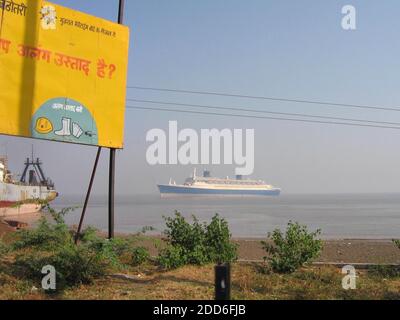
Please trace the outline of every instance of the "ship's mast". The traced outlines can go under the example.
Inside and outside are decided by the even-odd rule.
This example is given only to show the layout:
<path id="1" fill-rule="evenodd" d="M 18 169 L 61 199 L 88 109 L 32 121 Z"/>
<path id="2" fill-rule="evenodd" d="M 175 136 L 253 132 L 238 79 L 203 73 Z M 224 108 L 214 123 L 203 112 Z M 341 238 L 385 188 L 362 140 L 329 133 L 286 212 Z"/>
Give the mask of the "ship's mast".
<path id="1" fill-rule="evenodd" d="M 25 167 L 20 179 L 21 184 L 22 183 L 27 183 L 27 182 L 27 174 L 31 165 L 33 167 L 33 170 L 30 171 L 34 171 L 38 177 L 41 184 L 44 185 L 49 185 L 48 181 L 41 166 L 43 164 L 42 163 L 38 157 L 35 162 L 34 157 L 33 145 L 32 144 L 31 159 L 27 158 L 25 163 Z M 29 180 L 28 182 L 31 183 Z M 28 179 L 31 180 L 31 178 Z"/>

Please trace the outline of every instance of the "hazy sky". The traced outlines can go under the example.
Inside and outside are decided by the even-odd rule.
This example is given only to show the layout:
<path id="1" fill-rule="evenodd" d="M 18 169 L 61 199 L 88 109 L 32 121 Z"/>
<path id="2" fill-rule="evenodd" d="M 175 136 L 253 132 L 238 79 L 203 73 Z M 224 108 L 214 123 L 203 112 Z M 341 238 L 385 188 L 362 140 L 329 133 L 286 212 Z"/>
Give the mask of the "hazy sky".
<path id="1" fill-rule="evenodd" d="M 400 108 L 399 76 L 400 62 L 399 20 L 400 2 L 393 0 L 336 1 L 306 0 L 297 1 L 287 0 L 201 0 L 127 0 L 125 22 L 131 29 L 131 41 L 128 84 L 132 85 L 239 93 L 253 95 L 329 101 L 354 104 L 379 105 Z M 230 128 L 255 129 L 255 170 L 253 176 L 280 187 L 287 193 L 400 192 L 400 130 L 365 128 L 252 119 L 130 110 L 126 110 L 125 150 L 117 152 L 117 194 L 157 193 L 156 183 L 168 181 L 171 176 L 179 183 L 192 172 L 192 166 L 149 166 L 146 161 L 146 132 L 153 128 L 167 129 L 168 120 L 177 120 L 180 128 Z M 52 178 L 61 194 L 82 194 L 86 189 L 97 148 L 0 136 L 0 153 L 7 152 L 12 171 L 22 171 L 23 159 L 30 154 L 31 144 L 35 145 L 35 154 L 44 160 L 46 174 Z M 320 115 L 400 122 L 400 113 L 324 106 L 192 95 L 158 93 L 128 89 L 128 98 L 161 100 L 175 102 L 253 108 L 270 111 L 311 113 Z M 112 20 L 116 19 L 118 1 L 54 0 L 53 2 Z M 341 8 L 348 3 L 357 8 L 357 31 L 344 31 L 341 27 Z M 95 194 L 106 194 L 107 185 L 108 150 L 104 149 L 94 189 Z M 234 166 L 211 166 L 214 175 L 220 176 L 233 175 Z"/>

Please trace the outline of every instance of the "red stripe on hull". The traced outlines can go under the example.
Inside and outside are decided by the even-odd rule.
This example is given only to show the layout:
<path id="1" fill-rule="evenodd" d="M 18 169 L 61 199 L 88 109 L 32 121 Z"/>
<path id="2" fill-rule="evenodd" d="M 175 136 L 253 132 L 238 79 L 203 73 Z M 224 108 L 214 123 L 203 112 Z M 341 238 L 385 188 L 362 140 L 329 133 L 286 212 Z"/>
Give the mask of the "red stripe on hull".
<path id="1" fill-rule="evenodd" d="M 7 208 L 12 206 L 17 202 L 13 201 L 0 201 L 0 208 Z"/>

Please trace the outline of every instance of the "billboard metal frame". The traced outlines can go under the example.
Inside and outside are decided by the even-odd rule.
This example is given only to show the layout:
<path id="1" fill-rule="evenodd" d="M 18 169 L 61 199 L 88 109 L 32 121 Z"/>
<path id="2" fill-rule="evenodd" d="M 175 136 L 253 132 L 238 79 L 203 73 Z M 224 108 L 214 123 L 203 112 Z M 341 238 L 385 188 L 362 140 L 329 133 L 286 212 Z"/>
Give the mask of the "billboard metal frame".
<path id="1" fill-rule="evenodd" d="M 110 148 L 109 161 L 108 201 L 108 238 L 110 239 L 114 238 L 114 229 L 115 195 L 115 174 L 116 152 L 116 148 Z M 86 212 L 87 206 L 89 200 L 94 179 L 97 169 L 97 167 L 102 147 L 99 146 L 96 156 L 94 165 L 89 184 L 83 208 L 75 238 L 75 243 L 78 242 L 83 223 L 84 217 Z M 123 24 L 124 11 L 125 5 L 125 0 L 119 0 L 118 17 L 118 23 Z"/>

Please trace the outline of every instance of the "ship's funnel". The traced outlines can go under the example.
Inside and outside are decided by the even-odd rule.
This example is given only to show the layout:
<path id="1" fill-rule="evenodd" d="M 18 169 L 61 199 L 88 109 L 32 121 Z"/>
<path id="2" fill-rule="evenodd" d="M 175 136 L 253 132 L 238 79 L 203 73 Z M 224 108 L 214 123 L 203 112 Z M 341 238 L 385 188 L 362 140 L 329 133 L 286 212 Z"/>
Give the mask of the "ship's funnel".
<path id="1" fill-rule="evenodd" d="M 236 180 L 242 180 L 243 178 L 243 176 L 241 175 L 236 175 Z"/>
<path id="2" fill-rule="evenodd" d="M 203 177 L 207 178 L 211 176 L 210 171 L 208 170 L 204 170 L 203 173 Z"/>

